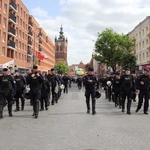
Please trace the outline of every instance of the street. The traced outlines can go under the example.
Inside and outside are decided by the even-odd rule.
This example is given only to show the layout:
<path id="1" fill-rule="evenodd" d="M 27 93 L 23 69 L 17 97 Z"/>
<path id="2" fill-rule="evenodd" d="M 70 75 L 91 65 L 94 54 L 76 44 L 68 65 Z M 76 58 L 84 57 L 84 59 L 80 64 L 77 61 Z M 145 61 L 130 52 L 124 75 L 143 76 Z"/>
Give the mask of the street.
<path id="1" fill-rule="evenodd" d="M 125 111 L 123 114 L 119 108 L 115 108 L 113 102 L 108 102 L 104 97 L 104 92 L 102 92 L 102 97 L 99 99 L 97 99 L 96 108 L 97 115 L 87 114 L 86 109 L 84 93 L 84 87 L 80 90 L 77 89 L 77 85 L 73 84 L 71 88 L 69 88 L 69 93 L 67 94 L 62 93 L 62 95 L 58 103 L 53 106 L 51 104 L 48 111 L 45 110 L 40 112 L 39 116 L 36 120 L 32 115 L 32 108 L 29 104 L 29 100 L 26 100 L 26 105 L 24 111 L 14 112 L 15 108 L 15 104 L 13 107 L 13 117 L 8 116 L 7 108 L 5 108 L 4 113 L 4 118 L 0 120 L 0 150 L 146 150 L 150 149 L 150 115 L 144 115 L 142 109 L 137 113 L 135 113 L 137 102 L 132 103 L 131 115 L 127 115 Z"/>

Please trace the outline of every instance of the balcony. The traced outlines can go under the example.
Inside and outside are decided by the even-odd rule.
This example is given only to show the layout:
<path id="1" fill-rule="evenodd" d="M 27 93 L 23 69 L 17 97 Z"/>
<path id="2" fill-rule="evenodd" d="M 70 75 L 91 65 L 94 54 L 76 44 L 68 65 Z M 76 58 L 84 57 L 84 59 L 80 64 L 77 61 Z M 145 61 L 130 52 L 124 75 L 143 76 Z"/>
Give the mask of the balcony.
<path id="1" fill-rule="evenodd" d="M 40 32 L 38 35 L 38 37 L 42 37 L 42 33 Z"/>
<path id="2" fill-rule="evenodd" d="M 16 3 L 12 0 L 11 0 L 9 4 L 10 8 L 11 8 L 15 11 L 17 11 L 17 7 Z"/>
<path id="3" fill-rule="evenodd" d="M 32 51 L 30 50 L 28 50 L 27 55 L 31 57 L 32 55 Z"/>
<path id="4" fill-rule="evenodd" d="M 32 41 L 28 41 L 28 46 L 32 46 Z"/>
<path id="5" fill-rule="evenodd" d="M 7 44 L 9 49 L 15 50 L 15 42 L 11 40 L 10 41 L 9 39 Z"/>
<path id="6" fill-rule="evenodd" d="M 29 22 L 29 26 L 32 28 L 33 28 L 33 24 L 30 20 Z"/>
<path id="7" fill-rule="evenodd" d="M 39 44 L 42 44 L 42 40 L 39 40 Z"/>
<path id="8" fill-rule="evenodd" d="M 38 50 L 42 52 L 42 48 L 38 48 L 40 49 Z"/>
<path id="9" fill-rule="evenodd" d="M 16 31 L 13 27 L 9 27 L 8 34 L 14 36 L 16 35 Z"/>
<path id="10" fill-rule="evenodd" d="M 14 22 L 12 23 L 16 24 L 16 18 L 14 14 L 10 13 L 9 16 L 9 21 Z"/>
<path id="11" fill-rule="evenodd" d="M 29 36 L 32 36 L 32 32 L 30 30 L 28 33 Z"/>

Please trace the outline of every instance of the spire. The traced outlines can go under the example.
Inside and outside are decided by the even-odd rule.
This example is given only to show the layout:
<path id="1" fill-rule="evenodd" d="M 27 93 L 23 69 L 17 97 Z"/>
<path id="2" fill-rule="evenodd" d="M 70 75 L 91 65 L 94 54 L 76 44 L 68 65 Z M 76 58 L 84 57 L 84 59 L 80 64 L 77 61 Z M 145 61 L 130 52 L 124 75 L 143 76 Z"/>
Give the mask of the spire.
<path id="1" fill-rule="evenodd" d="M 61 24 L 60 31 L 60 33 L 59 31 L 61 38 L 63 35 L 63 28 Z"/>

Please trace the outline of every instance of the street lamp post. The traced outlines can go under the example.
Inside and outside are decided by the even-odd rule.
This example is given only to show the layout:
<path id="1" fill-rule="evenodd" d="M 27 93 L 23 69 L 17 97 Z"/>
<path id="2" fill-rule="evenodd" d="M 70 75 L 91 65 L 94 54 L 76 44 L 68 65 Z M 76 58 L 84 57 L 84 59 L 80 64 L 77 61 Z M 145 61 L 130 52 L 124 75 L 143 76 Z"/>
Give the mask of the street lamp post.
<path id="1" fill-rule="evenodd" d="M 33 62 L 32 63 L 34 67 L 35 63 L 35 59 L 36 61 L 35 56 L 36 52 L 35 48 L 35 44 L 36 32 L 37 29 L 41 29 L 40 28 L 36 28 L 34 31 L 34 42 L 33 55 Z M 38 35 L 39 37 L 39 34 Z"/>

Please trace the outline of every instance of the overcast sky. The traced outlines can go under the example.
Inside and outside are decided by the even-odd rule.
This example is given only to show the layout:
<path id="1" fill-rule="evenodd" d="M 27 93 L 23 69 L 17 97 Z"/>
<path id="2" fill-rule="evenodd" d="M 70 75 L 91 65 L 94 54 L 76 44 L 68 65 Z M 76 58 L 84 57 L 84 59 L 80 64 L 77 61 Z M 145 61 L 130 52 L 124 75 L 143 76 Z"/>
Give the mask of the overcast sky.
<path id="1" fill-rule="evenodd" d="M 119 33 L 123 33 L 125 34 L 129 32 L 140 22 L 150 15 L 150 0 L 22 0 L 28 9 L 31 15 L 35 17 L 52 41 L 54 41 L 55 36 L 59 36 L 60 27 L 62 23 L 64 34 L 68 39 L 68 61 L 69 65 L 73 64 L 77 64 L 83 61 L 83 63 L 87 63 L 90 61 L 92 52 L 94 48 L 94 43 L 97 38 L 98 32 L 101 32 L 107 28 L 111 28 L 115 31 Z"/>

